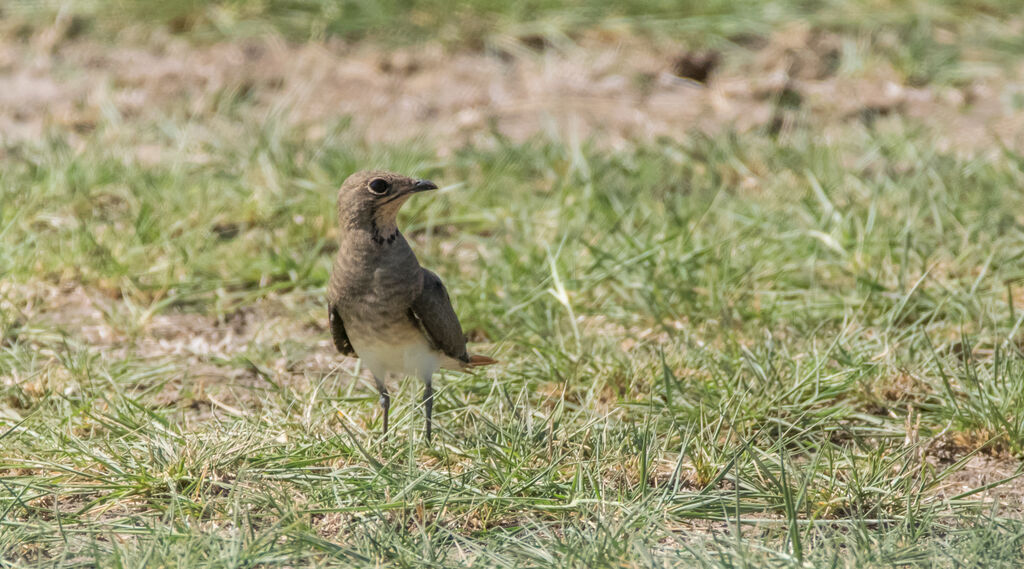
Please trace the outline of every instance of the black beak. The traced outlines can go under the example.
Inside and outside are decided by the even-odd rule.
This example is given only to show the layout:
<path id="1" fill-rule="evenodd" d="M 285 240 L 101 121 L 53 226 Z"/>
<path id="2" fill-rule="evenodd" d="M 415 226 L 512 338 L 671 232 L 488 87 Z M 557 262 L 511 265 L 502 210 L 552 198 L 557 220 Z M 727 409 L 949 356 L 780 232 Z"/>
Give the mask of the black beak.
<path id="1" fill-rule="evenodd" d="M 428 180 L 422 180 L 422 179 L 415 182 L 413 189 L 414 192 L 419 192 L 423 191 L 434 190 L 438 188 L 436 184 Z"/>

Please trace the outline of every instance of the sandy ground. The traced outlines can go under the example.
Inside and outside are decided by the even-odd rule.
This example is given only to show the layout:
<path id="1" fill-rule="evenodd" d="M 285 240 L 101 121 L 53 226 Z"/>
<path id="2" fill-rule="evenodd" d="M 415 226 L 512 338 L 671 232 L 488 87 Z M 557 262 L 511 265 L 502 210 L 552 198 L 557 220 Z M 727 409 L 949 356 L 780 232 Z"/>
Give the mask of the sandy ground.
<path id="1" fill-rule="evenodd" d="M 305 314 L 275 297 L 265 298 L 218 318 L 201 314 L 177 312 L 143 315 L 127 303 L 76 285 L 61 286 L 40 282 L 16 285 L 0 282 L 0 312 L 25 325 L 15 326 L 15 333 L 35 351 L 42 368 L 30 378 L 0 375 L 0 382 L 18 384 L 30 395 L 72 392 L 82 387 L 66 371 L 60 356 L 53 349 L 52 334 L 62 334 L 73 346 L 112 361 L 140 361 L 158 369 L 173 368 L 172 379 L 149 401 L 183 409 L 183 420 L 192 422 L 207 419 L 216 406 L 222 412 L 240 414 L 259 405 L 258 388 L 268 386 L 262 374 L 273 377 L 275 383 L 302 392 L 309 390 L 314 380 L 329 372 L 343 377 L 343 383 L 350 383 L 357 372 L 356 360 L 337 356 L 327 330 L 320 301 L 315 303 L 315 313 Z M 18 413 L 0 401 L 0 416 Z M 267 353 L 276 354 L 273 358 L 262 357 Z"/>
<path id="2" fill-rule="evenodd" d="M 99 124 L 140 125 L 163 119 L 202 120 L 223 112 L 225 101 L 236 101 L 259 120 L 268 116 L 306 130 L 311 138 L 324 135 L 326 123 L 346 119 L 370 141 L 400 141 L 426 136 L 444 152 L 471 142 L 487 142 L 495 132 L 518 141 L 542 132 L 570 142 L 589 137 L 614 148 L 662 136 L 681 138 L 695 131 L 768 129 L 783 130 L 795 119 L 819 126 L 822 137 L 840 136 L 850 121 L 868 123 L 895 114 L 912 117 L 935 131 L 940 149 L 973 152 L 999 151 L 996 141 L 1013 148 L 1024 148 L 1024 113 L 1015 109 L 1014 101 L 1024 94 L 1024 64 L 1009 70 L 979 63 L 978 79 L 961 87 L 911 87 L 888 63 L 873 60 L 854 71 L 835 63 L 842 43 L 838 37 L 800 27 L 783 30 L 765 43 L 721 53 L 697 52 L 621 35 L 594 33 L 566 46 L 527 45 L 512 41 L 482 53 L 447 53 L 438 45 L 388 53 L 338 42 L 293 45 L 274 37 L 198 47 L 174 36 L 159 35 L 128 44 L 106 45 L 87 39 L 61 39 L 61 29 L 45 30 L 30 41 L 0 40 L 0 132 L 7 143 L 36 138 L 52 127 L 71 133 L 88 133 Z M 159 161 L 161 148 L 139 144 L 138 155 L 144 161 Z"/>

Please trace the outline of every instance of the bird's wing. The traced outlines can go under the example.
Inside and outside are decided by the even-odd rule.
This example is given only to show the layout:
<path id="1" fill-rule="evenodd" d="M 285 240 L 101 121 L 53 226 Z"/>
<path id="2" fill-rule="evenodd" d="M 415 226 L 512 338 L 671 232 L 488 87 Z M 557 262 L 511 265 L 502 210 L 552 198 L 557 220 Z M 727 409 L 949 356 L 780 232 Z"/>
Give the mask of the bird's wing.
<path id="1" fill-rule="evenodd" d="M 333 304 L 329 304 L 329 320 L 332 337 L 337 350 L 344 355 L 351 356 L 357 355 L 347 335 L 344 325 L 344 323 Z"/>
<path id="2" fill-rule="evenodd" d="M 434 347 L 453 359 L 468 363 L 470 359 L 467 353 L 466 342 L 461 326 L 453 308 L 448 294 L 441 279 L 431 271 L 422 268 L 424 277 L 422 292 L 414 301 L 410 310 L 411 317 L 417 323 Z"/>

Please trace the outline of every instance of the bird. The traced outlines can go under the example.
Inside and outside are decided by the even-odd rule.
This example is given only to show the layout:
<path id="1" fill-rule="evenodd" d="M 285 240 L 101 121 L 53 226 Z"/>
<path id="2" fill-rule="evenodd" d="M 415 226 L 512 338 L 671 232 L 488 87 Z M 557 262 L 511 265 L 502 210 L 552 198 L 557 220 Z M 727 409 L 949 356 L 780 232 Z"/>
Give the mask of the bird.
<path id="1" fill-rule="evenodd" d="M 373 375 L 383 413 L 383 435 L 387 438 L 390 396 L 385 382 L 392 376 L 413 376 L 424 383 L 423 406 L 426 418 L 425 432 L 427 441 L 431 441 L 433 396 L 432 377 L 441 368 L 464 371 L 498 362 L 486 356 L 468 354 L 466 339 L 446 288 L 438 275 L 422 267 L 408 242 L 397 227 L 397 214 L 404 203 L 415 194 L 438 189 L 435 183 L 382 170 L 353 172 L 341 185 L 337 197 L 338 251 L 333 264 L 327 291 L 329 326 L 335 347 L 342 355 L 358 357 Z"/>

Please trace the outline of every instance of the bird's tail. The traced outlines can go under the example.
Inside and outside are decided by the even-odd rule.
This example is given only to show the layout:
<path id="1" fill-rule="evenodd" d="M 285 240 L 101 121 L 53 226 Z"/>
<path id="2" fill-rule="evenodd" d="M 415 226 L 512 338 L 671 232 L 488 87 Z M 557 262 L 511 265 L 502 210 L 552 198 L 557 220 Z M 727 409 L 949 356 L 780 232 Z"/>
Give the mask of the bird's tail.
<path id="1" fill-rule="evenodd" d="M 498 361 L 483 355 L 470 355 L 468 360 L 457 359 L 453 358 L 442 358 L 441 368 L 465 372 L 472 372 L 473 368 L 499 363 Z"/>
<path id="2" fill-rule="evenodd" d="M 495 364 L 499 361 L 489 357 L 481 355 L 470 355 L 468 364 L 466 365 L 470 368 Z"/>

